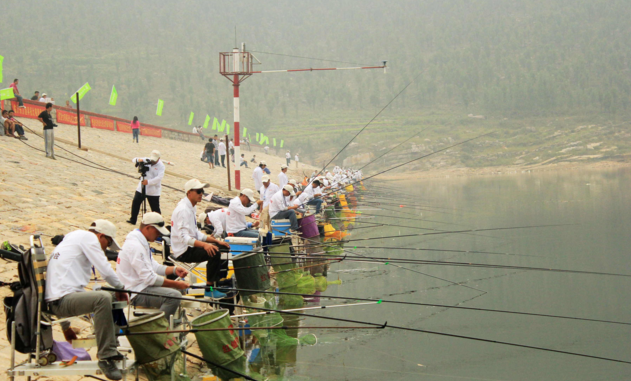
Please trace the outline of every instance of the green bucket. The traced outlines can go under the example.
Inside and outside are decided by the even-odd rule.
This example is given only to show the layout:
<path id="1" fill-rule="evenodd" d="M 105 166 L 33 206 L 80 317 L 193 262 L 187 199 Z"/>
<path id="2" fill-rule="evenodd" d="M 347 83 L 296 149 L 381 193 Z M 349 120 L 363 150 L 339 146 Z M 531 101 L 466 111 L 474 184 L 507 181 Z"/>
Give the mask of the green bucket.
<path id="1" fill-rule="evenodd" d="M 161 333 L 159 334 L 135 335 L 128 335 L 127 337 L 134 351 L 137 364 L 143 364 L 155 361 L 167 356 L 179 350 L 179 341 L 175 333 Z M 133 333 L 139 333 L 153 331 L 169 331 L 169 325 L 163 312 L 146 315 L 130 321 L 128 328 L 128 332 Z"/>
<path id="2" fill-rule="evenodd" d="M 196 339 L 204 358 L 215 363 L 222 365 L 232 362 L 244 355 L 244 351 L 240 348 L 238 334 L 233 330 L 222 330 L 220 331 L 207 331 L 195 332 Z M 192 320 L 191 324 L 193 329 L 233 328 L 232 323 L 229 317 L 229 311 L 224 309 L 220 309 L 203 314 Z"/>
<path id="3" fill-rule="evenodd" d="M 264 291 L 270 288 L 270 277 L 267 265 L 264 259 L 263 252 L 260 251 L 247 254 L 242 254 L 232 258 L 237 283 L 239 288 Z M 256 292 L 247 292 L 241 291 L 241 296 L 247 296 L 258 293 Z"/>

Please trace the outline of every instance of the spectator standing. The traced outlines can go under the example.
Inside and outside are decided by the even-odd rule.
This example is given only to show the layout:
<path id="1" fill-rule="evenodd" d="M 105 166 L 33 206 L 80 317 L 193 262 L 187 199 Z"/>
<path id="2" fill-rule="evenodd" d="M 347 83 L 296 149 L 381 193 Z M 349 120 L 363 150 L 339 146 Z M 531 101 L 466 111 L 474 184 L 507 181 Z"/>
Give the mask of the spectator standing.
<path id="1" fill-rule="evenodd" d="M 287 151 L 285 157 L 286 155 L 286 165 L 288 166 L 290 165 L 291 157 L 290 151 Z"/>
<path id="2" fill-rule="evenodd" d="M 73 106 L 68 102 L 71 102 L 67 100 L 66 103 L 66 108 L 71 108 L 72 110 Z"/>
<path id="3" fill-rule="evenodd" d="M 282 165 L 281 167 L 281 171 L 278 176 L 278 180 L 279 186 L 281 189 L 288 183 L 288 178 L 286 174 L 286 173 L 288 170 L 288 166 L 286 165 Z"/>
<path id="4" fill-rule="evenodd" d="M 219 149 L 219 155 L 221 158 L 221 163 L 222 167 L 226 168 L 225 164 L 226 148 L 225 142 L 224 144 L 223 139 L 224 138 L 220 139 L 219 144 L 218 151 Z"/>
<path id="5" fill-rule="evenodd" d="M 25 108 L 24 104 L 23 103 L 23 98 L 20 94 L 18 87 L 19 80 L 16 77 L 13 82 L 9 87 L 13 89 L 14 96 L 15 96 L 18 101 L 20 109 L 21 108 Z"/>
<path id="6" fill-rule="evenodd" d="M 140 124 L 137 116 L 134 116 L 133 120 L 131 124 L 132 134 L 133 132 L 133 138 L 132 143 L 134 140 L 138 143 L 139 143 L 138 139 L 139 139 L 140 128 Z"/>
<path id="7" fill-rule="evenodd" d="M 133 225 L 136 225 L 138 213 L 145 196 L 148 201 L 152 212 L 161 213 L 160 208 L 161 182 L 165 173 L 165 165 L 160 159 L 160 151 L 154 150 L 148 158 L 135 158 L 131 161 L 137 165 L 140 163 L 149 167 L 145 177 L 139 182 L 132 202 L 131 211 L 131 217 L 127 222 Z M 145 193 L 143 196 L 142 189 L 143 185 L 145 188 Z"/>
<path id="8" fill-rule="evenodd" d="M 266 163 L 265 161 L 261 161 L 258 167 L 254 169 L 252 176 L 253 180 L 254 180 L 255 188 L 258 192 L 259 191 L 263 184 L 262 183 L 263 171 L 266 167 Z"/>
<path id="9" fill-rule="evenodd" d="M 18 133 L 18 138 L 22 140 L 28 140 L 24 135 L 24 126 L 21 122 L 17 121 L 14 117 L 14 110 L 9 110 L 8 113 L 8 120 L 12 122 L 13 126 L 13 131 Z"/>
<path id="10" fill-rule="evenodd" d="M 53 104 L 49 102 L 46 105 L 46 109 L 38 115 L 38 120 L 43 124 L 45 145 L 46 157 L 51 159 L 56 160 L 54 153 L 54 124 L 50 113 L 52 110 Z"/>
<path id="11" fill-rule="evenodd" d="M 42 93 L 41 98 L 40 96 L 39 102 L 46 103 L 48 102 L 47 98 L 47 94 L 46 93 Z"/>
<path id="12" fill-rule="evenodd" d="M 34 94 L 35 95 L 31 97 L 31 100 L 36 101 L 40 100 L 39 99 L 39 93 L 40 95 L 39 91 L 35 91 Z"/>
<path id="13" fill-rule="evenodd" d="M 299 160 L 299 155 L 300 154 L 296 153 L 295 158 L 296 168 L 298 168 Z"/>
<path id="14" fill-rule="evenodd" d="M 251 151 L 250 142 L 247 136 L 245 139 L 245 144 L 247 145 L 248 149 L 248 151 Z"/>
<path id="15" fill-rule="evenodd" d="M 214 155 L 215 147 L 212 139 L 209 139 L 205 146 L 205 152 L 207 160 L 208 160 L 209 168 L 212 169 L 214 168 Z"/>
<path id="16" fill-rule="evenodd" d="M 265 154 L 268 154 L 269 150 L 269 146 L 265 146 L 264 149 Z"/>
<path id="17" fill-rule="evenodd" d="M 235 161 L 234 155 L 235 153 L 234 144 L 233 140 L 235 139 L 230 139 L 229 142 L 229 150 L 232 162 L 234 163 Z"/>
<path id="18" fill-rule="evenodd" d="M 249 168 L 248 165 L 247 161 L 244 156 L 244 154 L 241 154 L 241 159 L 240 166 L 246 166 L 244 167 Z"/>
<path id="19" fill-rule="evenodd" d="M 218 135 L 215 134 L 213 139 L 213 143 L 215 147 L 215 165 L 218 166 L 219 166 L 219 149 L 218 151 L 219 146 L 219 142 Z"/>

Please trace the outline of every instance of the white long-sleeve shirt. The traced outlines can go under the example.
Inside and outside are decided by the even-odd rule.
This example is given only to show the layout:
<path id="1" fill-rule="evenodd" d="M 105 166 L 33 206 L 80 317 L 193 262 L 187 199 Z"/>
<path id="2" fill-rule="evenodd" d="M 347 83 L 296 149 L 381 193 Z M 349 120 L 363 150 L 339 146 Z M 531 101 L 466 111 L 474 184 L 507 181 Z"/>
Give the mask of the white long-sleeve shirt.
<path id="1" fill-rule="evenodd" d="M 145 178 L 148 182 L 145 187 L 146 191 L 146 195 L 151 196 L 160 196 L 161 192 L 161 182 L 164 176 L 165 172 L 165 166 L 160 159 L 156 164 L 152 165 L 147 173 Z M 142 185 L 140 180 L 136 192 L 142 193 Z M 135 164 L 137 163 L 139 158 L 135 158 L 131 160 Z M 147 158 L 143 158 L 143 163 L 147 163 L 150 160 Z"/>
<path id="2" fill-rule="evenodd" d="M 208 212 L 208 217 L 210 221 L 214 228 L 213 235 L 214 237 L 219 238 L 221 237 L 223 232 L 226 231 L 226 220 L 228 209 L 226 208 L 222 208 L 209 213 Z"/>
<path id="3" fill-rule="evenodd" d="M 262 201 L 263 199 L 263 207 L 264 209 L 268 205 L 270 200 L 273 195 L 277 193 L 281 189 L 275 184 L 270 182 L 269 186 L 266 189 L 264 185 L 261 186 L 260 191 L 260 197 Z"/>
<path id="4" fill-rule="evenodd" d="M 126 289 L 134 291 L 142 291 L 148 287 L 159 286 L 163 284 L 167 266 L 158 264 L 152 256 L 147 238 L 137 229 L 128 234 L 117 259 L 116 273 L 119 278 L 125 285 Z M 138 294 L 132 294 L 130 299 L 132 299 Z"/>
<path id="5" fill-rule="evenodd" d="M 285 197 L 282 190 L 272 196 L 269 202 L 269 214 L 271 219 L 279 213 L 286 210 L 290 204 L 289 197 Z"/>
<path id="6" fill-rule="evenodd" d="M 97 237 L 94 233 L 82 230 L 76 230 L 66 235 L 63 240 L 55 249 L 49 259 L 47 270 L 45 301 L 50 302 L 59 299 L 69 294 L 84 291 L 91 278 L 91 271 L 92 265 L 110 285 L 116 288 L 123 288 L 124 286 L 108 262 Z"/>
<path id="7" fill-rule="evenodd" d="M 226 153 L 226 147 L 224 143 L 225 142 L 220 142 L 218 147 L 219 155 L 225 155 Z"/>
<path id="8" fill-rule="evenodd" d="M 246 207 L 242 205 L 239 195 L 231 200 L 228 209 L 226 220 L 226 229 L 227 233 L 232 234 L 236 233 L 243 230 L 247 229 L 247 223 L 244 216 L 248 215 L 257 210 L 259 204 L 253 203 L 250 207 Z"/>
<path id="9" fill-rule="evenodd" d="M 281 189 L 288 183 L 288 179 L 287 175 L 283 172 L 280 172 L 278 176 L 279 188 Z"/>
<path id="10" fill-rule="evenodd" d="M 255 190 L 259 190 L 262 185 L 262 181 L 263 171 L 261 167 L 257 166 L 254 170 L 252 176 L 252 177 L 254 181 L 254 188 Z"/>
<path id="11" fill-rule="evenodd" d="M 193 247 L 196 240 L 205 242 L 208 237 L 197 229 L 197 224 L 196 207 L 194 207 L 189 199 L 186 197 L 179 202 L 172 215 L 171 220 L 171 245 L 173 256 L 177 258 L 186 251 L 189 247 Z"/>

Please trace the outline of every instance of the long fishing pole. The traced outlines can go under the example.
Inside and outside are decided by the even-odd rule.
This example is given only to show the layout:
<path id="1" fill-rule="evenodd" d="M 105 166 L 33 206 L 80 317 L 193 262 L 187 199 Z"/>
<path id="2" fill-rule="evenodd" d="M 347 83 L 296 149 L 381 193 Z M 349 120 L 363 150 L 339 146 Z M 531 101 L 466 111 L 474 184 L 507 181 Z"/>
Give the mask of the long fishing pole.
<path id="1" fill-rule="evenodd" d="M 350 183 L 351 186 L 359 182 L 368 180 L 375 177 L 387 172 L 401 167 L 408 164 L 425 158 L 444 151 L 449 149 L 455 147 L 494 133 L 494 131 L 474 137 L 444 148 L 434 151 L 430 153 L 395 166 L 367 177 Z M 332 191 L 325 194 L 334 193 Z"/>
<path id="2" fill-rule="evenodd" d="M 425 233 L 399 235 L 379 237 L 365 238 L 351 239 L 343 241 L 345 242 L 352 242 L 372 240 L 380 239 L 399 238 L 433 235 L 452 234 L 475 232 L 490 231 L 507 230 L 526 229 L 537 228 L 550 227 L 569 226 L 574 224 L 551 224 L 547 225 L 537 225 L 527 226 L 507 227 L 491 228 L 477 229 L 473 229 L 454 231 L 444 231 Z"/>
<path id="3" fill-rule="evenodd" d="M 301 326 L 297 327 L 293 326 L 272 326 L 268 327 L 250 327 L 236 328 L 238 327 L 220 328 L 199 329 L 167 330 L 147 331 L 139 332 L 125 332 L 116 335 L 119 336 L 135 336 L 176 333 L 194 333 L 203 332 L 226 331 L 236 331 L 259 330 L 277 330 L 281 329 L 288 330 L 300 328 L 301 329 L 382 329 L 382 327 L 372 326 Z M 373 305 L 378 303 L 369 303 Z"/>
<path id="4" fill-rule="evenodd" d="M 348 319 L 299 313 L 285 312 L 286 314 L 340 321 L 363 325 L 380 327 L 442 336 L 503 345 L 549 352 L 607 361 L 620 363 L 631 364 L 631 361 L 622 360 L 579 353 L 521 344 L 503 341 L 487 339 L 477 337 L 453 334 L 408 327 L 389 325 L 386 321 L 384 324 Z M 142 292 L 104 287 L 101 289 L 105 291 L 121 292 L 173 299 L 186 300 L 191 300 L 186 298 Z M 277 310 L 262 307 L 246 306 L 224 302 L 199 300 L 199 302 L 236 307 L 265 311 L 275 311 Z M 196 355 L 191 356 L 197 358 L 203 361 L 208 361 Z M 188 352 L 182 351 L 188 354 Z"/>
<path id="5" fill-rule="evenodd" d="M 385 153 L 374 159 L 357 170 L 358 171 L 362 170 L 362 169 L 376 161 L 389 153 L 403 144 L 416 137 L 422 133 L 425 129 L 423 129 L 416 134 L 400 143 L 393 148 L 389 150 Z"/>
<path id="6" fill-rule="evenodd" d="M 576 317 L 538 313 L 532 313 L 516 311 L 491 309 L 484 308 L 459 306 L 441 304 L 414 302 L 409 302 L 381 299 L 363 298 L 340 296 L 317 295 L 318 297 L 328 299 L 367 301 L 373 302 L 379 304 L 383 303 L 390 304 L 397 304 L 430 307 L 450 308 L 464 310 L 521 315 L 542 317 L 564 319 L 613 324 L 624 325 L 631 325 L 631 322 L 626 322 Z M 265 294 L 287 295 L 307 297 L 315 296 L 311 294 L 305 294 L 277 291 L 261 290 L 218 287 L 214 289 L 221 291 L 226 291 L 253 292 Z"/>
<path id="7" fill-rule="evenodd" d="M 395 250 L 423 251 L 448 252 L 452 253 L 473 254 L 481 254 L 498 255 L 517 256 L 540 257 L 544 257 L 537 255 L 519 254 L 500 252 L 479 251 L 475 250 L 463 250 L 447 249 L 425 248 L 416 248 L 394 247 L 372 246 L 354 246 L 353 249 L 372 249 Z"/>
<path id="8" fill-rule="evenodd" d="M 338 157 L 341 153 L 343 151 L 365 130 L 373 121 L 403 93 L 422 73 L 422 71 L 418 74 L 406 85 L 370 120 L 352 139 L 348 141 L 346 145 L 339 150 L 336 154 L 328 163 L 324 165 L 322 169 L 317 173 L 316 177 L 321 174 L 324 169 Z"/>

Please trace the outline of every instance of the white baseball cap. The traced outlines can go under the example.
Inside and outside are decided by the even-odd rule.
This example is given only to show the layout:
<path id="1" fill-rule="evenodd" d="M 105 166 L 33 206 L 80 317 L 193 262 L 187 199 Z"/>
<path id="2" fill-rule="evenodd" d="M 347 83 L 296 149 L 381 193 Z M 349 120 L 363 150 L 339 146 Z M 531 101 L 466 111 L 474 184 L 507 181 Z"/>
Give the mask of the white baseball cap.
<path id="1" fill-rule="evenodd" d="M 256 202 L 256 199 L 254 198 L 254 194 L 252 190 L 248 188 L 246 188 L 241 191 L 242 196 L 243 195 L 246 195 L 249 199 L 252 202 Z"/>
<path id="2" fill-rule="evenodd" d="M 270 181 L 270 177 L 267 175 L 263 175 L 261 181 L 264 183 Z"/>
<path id="3" fill-rule="evenodd" d="M 197 222 L 198 223 L 203 226 L 205 222 L 206 219 L 210 213 L 201 213 L 198 215 Z"/>
<path id="4" fill-rule="evenodd" d="M 295 192 L 292 185 L 287 184 L 283 186 L 283 189 L 288 191 L 290 194 L 290 196 L 295 196 Z"/>
<path id="5" fill-rule="evenodd" d="M 161 155 L 159 151 L 158 150 L 154 150 L 151 152 L 150 159 L 150 160 L 156 162 L 160 159 Z"/>
<path id="6" fill-rule="evenodd" d="M 93 221 L 93 226 L 88 227 L 90 229 L 103 234 L 111 238 L 113 243 L 107 248 L 114 250 L 119 250 L 122 248 L 118 244 L 115 239 L 116 235 L 116 231 L 117 229 L 115 225 L 109 221 L 102 219 Z"/>
<path id="7" fill-rule="evenodd" d="M 297 186 L 297 184 L 296 180 L 292 179 L 291 178 L 288 182 L 288 183 L 293 185 L 296 186 Z"/>
<path id="8" fill-rule="evenodd" d="M 265 161 L 261 160 L 263 161 L 260 161 L 260 165 L 265 165 L 266 166 L 267 165 Z"/>
<path id="9" fill-rule="evenodd" d="M 161 235 L 165 236 L 170 235 L 169 231 L 165 226 L 165 222 L 163 218 L 159 213 L 153 212 L 148 212 L 150 213 L 145 213 L 142 220 L 142 224 L 146 225 L 150 225 L 154 227 L 159 231 Z"/>
<path id="10" fill-rule="evenodd" d="M 206 188 L 210 185 L 206 183 L 202 183 L 197 179 L 192 179 L 188 181 L 185 184 L 184 188 L 186 193 L 191 190 Z"/>
<path id="11" fill-rule="evenodd" d="M 281 165 L 281 170 L 284 169 L 288 168 L 287 165 Z"/>

